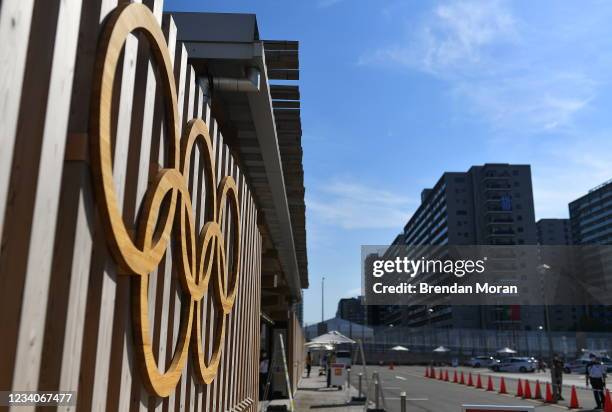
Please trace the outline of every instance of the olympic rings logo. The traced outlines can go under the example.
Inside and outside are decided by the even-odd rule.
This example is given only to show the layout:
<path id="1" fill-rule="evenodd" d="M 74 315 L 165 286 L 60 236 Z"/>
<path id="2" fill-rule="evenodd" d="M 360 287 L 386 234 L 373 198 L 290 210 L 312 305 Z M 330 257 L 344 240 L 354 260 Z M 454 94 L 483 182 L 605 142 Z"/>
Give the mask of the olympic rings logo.
<path id="1" fill-rule="evenodd" d="M 100 211 L 110 249 L 121 269 L 134 278 L 133 308 L 134 338 L 145 385 L 156 396 L 167 397 L 177 385 L 187 361 L 190 343 L 194 348 L 195 374 L 201 383 L 209 384 L 217 374 L 224 340 L 226 319 L 235 302 L 238 285 L 240 246 L 240 214 L 237 185 L 230 175 L 220 181 L 216 191 L 215 161 L 210 137 L 205 123 L 200 119 L 192 119 L 187 123 L 182 140 L 179 135 L 177 97 L 169 51 L 162 32 L 154 16 L 145 5 L 132 3 L 117 7 L 109 16 L 102 32 L 97 56 L 91 114 L 90 144 L 92 169 Z M 165 98 L 164 109 L 169 141 L 168 165 L 161 169 L 147 189 L 134 240 L 124 224 L 113 180 L 111 107 L 114 100 L 113 86 L 121 51 L 128 35 L 133 32 L 140 32 L 145 36 L 150 46 L 160 74 L 162 91 Z M 177 239 L 179 254 L 177 261 L 182 287 L 188 295 L 188 303 L 183 303 L 179 336 L 171 364 L 166 372 L 160 372 L 152 348 L 148 310 L 148 275 L 157 268 L 167 249 L 172 235 Z M 199 141 L 203 150 L 204 164 L 212 207 L 207 211 L 206 222 L 200 232 L 196 232 L 188 183 L 191 155 L 194 147 Z M 212 345 L 212 356 L 207 363 L 202 342 L 201 300 L 211 285 L 216 324 Z M 234 209 L 231 215 L 233 236 L 231 275 L 225 253 L 226 245 L 220 225 L 227 218 L 226 203 Z"/>

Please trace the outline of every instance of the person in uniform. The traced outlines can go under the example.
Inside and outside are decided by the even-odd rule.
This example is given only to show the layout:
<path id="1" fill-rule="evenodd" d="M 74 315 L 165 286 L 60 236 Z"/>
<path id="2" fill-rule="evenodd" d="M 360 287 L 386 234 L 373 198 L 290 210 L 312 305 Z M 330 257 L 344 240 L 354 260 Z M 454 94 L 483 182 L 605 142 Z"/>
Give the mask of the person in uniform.
<path id="1" fill-rule="evenodd" d="M 308 352 L 306 358 L 306 362 L 305 360 L 306 366 L 307 376 L 305 377 L 309 378 L 310 376 L 312 364 L 312 359 L 311 354 L 312 353 Z"/>
<path id="2" fill-rule="evenodd" d="M 606 366 L 594 355 L 590 355 L 590 361 L 587 365 L 586 370 L 586 382 L 587 388 L 590 384 L 594 395 L 595 401 L 597 405 L 596 409 L 603 409 L 605 402 L 605 395 L 604 395 L 606 376 Z"/>
<path id="3" fill-rule="evenodd" d="M 553 393 L 553 397 L 556 401 L 564 399 L 562 395 L 563 372 L 564 368 L 564 363 L 558 354 L 555 354 L 552 361 L 552 379 Z"/>
<path id="4" fill-rule="evenodd" d="M 259 390 L 260 388 L 259 398 L 263 400 L 265 393 L 265 389 L 267 384 L 267 380 L 269 371 L 269 359 L 265 351 L 261 351 L 260 355 L 260 359 L 259 372 L 260 381 Z"/>

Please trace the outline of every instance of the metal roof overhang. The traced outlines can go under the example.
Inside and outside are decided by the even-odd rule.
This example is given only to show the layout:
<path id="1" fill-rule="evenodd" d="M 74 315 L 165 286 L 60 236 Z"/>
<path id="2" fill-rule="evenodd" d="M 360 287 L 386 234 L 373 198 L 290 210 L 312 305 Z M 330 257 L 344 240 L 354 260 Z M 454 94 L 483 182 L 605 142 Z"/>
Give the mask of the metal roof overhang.
<path id="1" fill-rule="evenodd" d="M 191 63 L 199 76 L 227 76 L 240 77 L 245 67 L 257 67 L 261 72 L 259 92 L 246 93 L 213 91 L 223 103 L 225 119 L 217 118 L 223 129 L 223 124 L 228 125 L 223 137 L 236 154 L 247 178 L 270 237 L 278 255 L 293 301 L 301 300 L 301 288 L 308 286 L 306 263 L 305 224 L 304 215 L 295 222 L 296 213 L 291 211 L 283 166 L 283 160 L 279 146 L 279 140 L 263 43 L 259 40 L 255 15 L 200 13 L 170 13 L 174 19 L 178 28 L 177 38 L 184 43 Z M 300 267 L 296 250 L 294 225 L 300 226 Z M 303 202 L 303 173 L 300 156 L 299 172 L 302 177 L 302 206 Z M 304 213 L 304 206 L 300 209 Z"/>

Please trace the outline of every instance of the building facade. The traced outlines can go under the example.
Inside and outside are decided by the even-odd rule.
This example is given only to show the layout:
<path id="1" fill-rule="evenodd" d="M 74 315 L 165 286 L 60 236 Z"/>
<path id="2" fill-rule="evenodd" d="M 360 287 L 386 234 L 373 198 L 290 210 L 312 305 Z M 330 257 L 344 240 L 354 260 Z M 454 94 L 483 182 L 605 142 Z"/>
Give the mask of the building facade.
<path id="1" fill-rule="evenodd" d="M 263 41 L 254 15 L 163 13 L 163 1 L 131 2 L 95 1 L 44 2 L 5 0 L 0 5 L 0 59 L 2 107 L 0 114 L 0 240 L 0 389 L 16 391 L 75 391 L 75 409 L 89 411 L 146 409 L 216 411 L 259 410 L 259 350 L 280 353 L 279 338 L 284 338 L 288 371 L 294 389 L 303 365 L 303 336 L 298 311 L 303 289 L 308 286 L 300 113 L 298 42 L 292 41 Z"/>
<path id="2" fill-rule="evenodd" d="M 591 190 L 585 195 L 569 203 L 570 224 L 573 244 L 581 246 L 592 245 L 612 245 L 612 181 L 607 181 Z M 597 330 L 610 330 L 612 326 L 612 306 L 590 305 L 585 308 L 587 323 L 584 327 Z M 601 267 L 594 267 L 588 262 L 582 262 L 586 277 L 592 270 L 595 274 Z M 608 261 L 612 258 L 608 255 Z"/>
<path id="3" fill-rule="evenodd" d="M 366 307 L 363 301 L 363 296 L 358 296 L 360 297 L 344 298 L 340 299 L 337 307 L 336 318 L 340 318 L 348 321 L 354 323 L 360 324 L 364 324 L 366 317 Z"/>
<path id="4" fill-rule="evenodd" d="M 553 218 L 544 218 L 546 219 L 541 219 L 536 222 L 538 244 L 543 245 L 561 245 L 566 246 L 572 244 L 572 235 L 570 221 L 569 219 Z"/>
<path id="5" fill-rule="evenodd" d="M 571 255 L 568 249 L 561 247 L 572 245 L 572 240 L 570 219 L 554 218 L 541 219 L 536 222 L 538 238 L 538 244 L 545 247 L 541 249 L 540 256 L 541 262 L 545 264 L 550 261 L 560 263 L 565 266 L 571 264 Z M 582 305 L 552 305 L 548 307 L 549 315 L 550 329 L 556 331 L 576 330 L 586 315 L 586 306 Z"/>
<path id="6" fill-rule="evenodd" d="M 587 245 L 591 244 L 612 245 L 612 180 L 600 185 L 589 191 L 589 193 L 573 201 L 569 204 L 569 208 L 571 231 L 573 242 L 578 245 Z"/>
<path id="7" fill-rule="evenodd" d="M 530 165 L 493 164 L 472 167 L 466 172 L 445 172 L 433 187 L 422 191 L 420 205 L 404 227 L 403 236 L 395 238 L 395 243 L 400 241 L 407 245 L 534 245 L 537 240 Z M 396 306 L 384 311 L 383 322 L 389 325 L 415 327 L 470 328 L 499 329 L 536 329 L 543 322 L 541 308 L 528 307 L 452 306 Z"/>

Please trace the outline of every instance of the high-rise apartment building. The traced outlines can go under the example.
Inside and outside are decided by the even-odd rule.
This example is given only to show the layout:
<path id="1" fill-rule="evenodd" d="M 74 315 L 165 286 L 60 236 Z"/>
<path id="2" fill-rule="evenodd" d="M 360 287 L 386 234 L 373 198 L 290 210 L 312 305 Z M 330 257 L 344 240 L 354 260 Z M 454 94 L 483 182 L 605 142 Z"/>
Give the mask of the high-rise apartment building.
<path id="1" fill-rule="evenodd" d="M 586 195 L 572 201 L 569 205 L 570 221 L 572 240 L 575 245 L 612 245 L 612 179 L 590 190 Z M 588 313 L 587 317 L 593 328 L 612 328 L 612 306 L 591 305 L 586 308 Z M 593 267 L 589 263 L 589 259 L 584 259 L 583 265 L 584 269 L 584 276 L 588 276 L 599 271 L 602 267 Z M 607 255 L 608 263 L 611 257 Z M 595 260 L 600 262 L 601 257 Z"/>
<path id="2" fill-rule="evenodd" d="M 542 263 L 556 262 L 558 264 L 569 265 L 571 260 L 571 255 L 570 251 L 562 246 L 568 246 L 572 244 L 571 228 L 570 220 L 561 218 L 547 218 L 536 221 L 538 244 L 544 246 L 540 252 L 540 259 Z M 572 330 L 576 329 L 586 314 L 585 305 L 552 305 L 548 307 L 550 327 L 551 330 Z"/>
<path id="3" fill-rule="evenodd" d="M 466 172 L 446 172 L 431 189 L 423 190 L 421 203 L 404 228 L 403 243 L 410 245 L 536 245 L 537 239 L 530 165 L 486 164 L 472 167 Z M 430 325 L 436 327 L 504 329 L 535 329 L 543 323 L 541 308 L 525 306 L 521 307 L 493 306 L 447 306 L 441 307 L 400 306 L 386 316 L 396 324 L 413 327 Z"/>
<path id="4" fill-rule="evenodd" d="M 569 219 L 559 219 L 547 218 L 538 220 L 536 224 L 538 245 L 572 245 L 572 240 L 571 227 Z"/>
<path id="5" fill-rule="evenodd" d="M 574 243 L 580 245 L 595 244 L 608 245 L 612 245 L 612 179 L 589 191 L 589 193 L 575 200 L 569 204 L 570 219 L 572 238 Z"/>
<path id="6" fill-rule="evenodd" d="M 363 301 L 363 296 L 358 296 L 360 297 L 345 298 L 339 299 L 336 315 L 336 317 L 355 323 L 360 324 L 364 324 L 366 317 L 366 307 Z"/>

